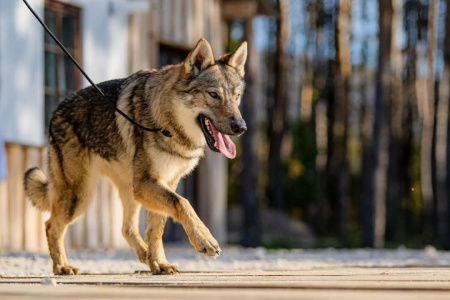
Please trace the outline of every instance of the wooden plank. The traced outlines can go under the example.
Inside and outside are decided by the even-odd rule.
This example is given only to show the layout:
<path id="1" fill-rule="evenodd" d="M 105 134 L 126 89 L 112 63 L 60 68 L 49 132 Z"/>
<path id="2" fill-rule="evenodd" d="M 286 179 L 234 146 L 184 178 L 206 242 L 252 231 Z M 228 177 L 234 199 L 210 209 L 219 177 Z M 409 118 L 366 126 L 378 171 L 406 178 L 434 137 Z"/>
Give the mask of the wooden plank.
<path id="1" fill-rule="evenodd" d="M 198 178 L 197 182 L 198 192 L 196 200 L 197 200 L 197 212 L 200 218 L 205 224 L 219 243 L 224 243 L 227 241 L 226 222 L 227 222 L 226 218 L 227 192 L 226 187 L 227 165 L 225 157 L 212 152 L 208 151 L 198 167 Z M 211 176 L 211 174 L 215 174 L 215 176 Z"/>
<path id="2" fill-rule="evenodd" d="M 172 13 L 171 17 L 172 21 L 171 35 L 173 40 L 178 43 L 182 43 L 184 42 L 182 38 L 185 34 L 187 28 L 186 28 L 185 24 L 181 24 L 185 16 L 185 12 L 183 11 L 182 10 L 183 2 L 186 0 L 172 0 Z"/>
<path id="3" fill-rule="evenodd" d="M 204 21 L 205 17 L 204 10 L 204 0 L 194 0 L 194 5 L 195 25 L 195 36 L 194 38 L 197 42 L 200 38 L 204 37 Z"/>
<path id="4" fill-rule="evenodd" d="M 39 232 L 38 230 L 39 242 L 39 247 L 40 251 L 48 251 L 48 248 L 46 235 L 45 230 L 45 222 L 49 219 L 50 215 L 50 212 L 40 212 L 39 210 L 38 215 L 37 225 Z M 48 158 L 47 160 L 48 152 L 48 148 L 44 147 L 46 148 L 41 149 L 40 158 L 40 166 L 41 170 L 43 170 L 45 174 L 48 174 Z"/>
<path id="5" fill-rule="evenodd" d="M 37 226 L 39 234 L 38 237 L 38 251 L 47 253 L 48 249 L 47 238 L 46 239 L 45 227 L 45 223 L 50 217 L 50 212 L 40 212 L 38 213 L 37 222 Z"/>
<path id="6" fill-rule="evenodd" d="M 86 233 L 87 229 L 86 224 L 86 216 L 84 215 L 77 220 L 74 224 L 70 225 L 68 232 L 69 237 L 65 238 L 66 246 L 67 248 L 78 249 L 84 248 L 86 244 Z"/>
<path id="7" fill-rule="evenodd" d="M 193 47 L 196 43 L 197 42 L 195 32 L 195 25 L 194 18 L 195 20 L 194 9 L 194 0 L 187 0 L 183 2 L 185 6 L 185 17 L 186 15 L 185 24 L 185 38 L 184 43 L 190 47 Z"/>
<path id="8" fill-rule="evenodd" d="M 148 42 L 149 51 L 148 56 L 149 54 L 149 68 L 159 68 L 159 44 L 157 40 L 160 34 L 160 16 L 161 8 L 160 1 L 157 0 L 151 3 L 156 3 L 151 6 L 150 13 L 150 22 L 148 23 L 150 35 Z"/>
<path id="9" fill-rule="evenodd" d="M 161 33 L 161 20 L 160 16 L 162 12 L 162 4 L 163 0 L 153 0 L 150 9 L 150 16 L 151 14 L 150 23 L 150 33 L 152 38 L 155 37 L 159 37 Z"/>
<path id="10" fill-rule="evenodd" d="M 18 145 L 9 145 L 6 149 L 7 152 L 9 176 L 8 180 L 9 218 L 10 216 L 9 223 L 10 224 L 9 231 L 9 238 L 10 242 L 9 249 L 13 251 L 23 250 L 23 235 L 24 231 L 23 220 L 23 200 L 24 194 L 22 185 L 23 179 L 24 159 L 24 155 L 22 147 Z"/>
<path id="11" fill-rule="evenodd" d="M 225 39 L 223 38 L 225 30 L 221 12 L 221 8 L 220 3 L 218 0 L 214 0 L 213 3 L 213 9 L 212 13 L 214 22 L 213 23 L 213 37 L 212 35 L 213 41 L 212 40 L 213 45 L 213 49 L 216 56 L 217 57 L 218 57 L 224 54 L 226 49 L 225 48 Z"/>
<path id="12" fill-rule="evenodd" d="M 8 198 L 9 200 L 8 193 L 8 177 L 6 179 L 0 182 L 0 250 L 7 250 L 9 247 L 9 203 Z M 8 160 L 7 145 L 2 144 L 0 147 L 5 147 L 4 152 L 6 159 L 6 163 Z M 8 169 L 8 164 L 7 167 Z"/>
<path id="13" fill-rule="evenodd" d="M 220 45 L 221 32 L 220 31 L 220 18 L 217 18 L 216 9 L 217 11 L 217 5 L 216 0 L 210 0 L 210 2 L 209 13 L 211 22 L 210 23 L 210 41 L 213 52 L 216 57 L 220 55 L 221 54 L 221 50 L 219 45 Z"/>
<path id="14" fill-rule="evenodd" d="M 159 34 L 159 36 L 163 37 L 167 39 L 171 40 L 171 18 L 172 20 L 171 13 L 171 2 L 170 0 L 167 0 L 160 2 L 161 16 L 162 17 L 161 22 L 161 30 Z"/>
<path id="15" fill-rule="evenodd" d="M 137 71 L 137 69 L 135 65 L 136 60 L 138 60 L 138 56 L 139 49 L 136 45 L 137 37 L 136 26 L 138 15 L 137 13 L 130 13 L 129 18 L 128 25 L 128 51 L 129 55 L 128 62 L 129 74 L 133 73 Z"/>
<path id="16" fill-rule="evenodd" d="M 77 297 L 86 299 L 129 298 L 133 295 L 137 298 L 152 297 L 170 299 L 199 299 L 199 293 L 211 293 L 203 296 L 221 299 L 229 299 L 233 297 L 238 297 L 244 299 L 285 299 L 286 294 L 291 296 L 287 299 L 304 299 L 303 293 L 315 291 L 322 293 L 322 297 L 306 297 L 306 299 L 329 299 L 332 294 L 333 298 L 352 299 L 383 299 L 382 295 L 387 299 L 448 299 L 450 288 L 448 271 L 444 268 L 321 268 L 317 269 L 290 271 L 255 271 L 195 272 L 183 272 L 177 276 L 141 276 L 144 274 L 108 274 L 62 277 L 55 278 L 58 283 L 58 287 L 38 285 L 42 279 L 38 277 L 9 277 L 0 278 L 0 296 L 13 295 L 12 290 L 4 291 L 11 287 L 21 287 L 21 294 L 15 295 L 36 299 L 60 298 L 77 293 Z M 39 288 L 50 288 L 47 292 L 58 293 L 66 291 L 67 295 L 59 294 L 39 294 Z M 118 285 L 129 287 L 127 289 L 114 287 Z M 140 290 L 141 296 L 132 293 Z M 83 294 L 90 290 L 92 294 Z M 173 293 L 178 293 L 176 298 Z"/>
<path id="17" fill-rule="evenodd" d="M 24 250 L 31 251 L 37 251 L 39 248 L 39 244 L 38 239 L 39 235 L 38 218 L 38 209 L 34 207 L 28 198 L 24 197 L 23 213 L 24 225 Z M 40 165 L 40 157 L 41 151 L 39 148 L 29 147 L 24 147 L 26 158 L 24 172 L 28 169 L 32 167 L 36 167 Z"/>
<path id="18" fill-rule="evenodd" d="M 129 18 L 129 53 L 130 51 L 129 63 L 130 73 L 133 73 L 139 70 L 146 68 L 150 68 L 150 64 L 149 45 L 148 41 L 150 37 L 149 30 L 150 27 L 148 23 L 150 23 L 150 13 L 146 12 L 140 12 L 138 13 L 132 13 Z"/>
<path id="19" fill-rule="evenodd" d="M 222 13 L 225 19 L 238 18 L 251 18 L 255 16 L 257 14 L 258 4 L 256 1 L 246 0 L 248 1 L 227 1 L 223 3 L 222 9 Z"/>
<path id="20" fill-rule="evenodd" d="M 101 198 L 99 185 L 98 182 L 92 199 L 90 199 L 90 204 L 85 215 L 86 223 L 85 239 L 86 243 L 84 246 L 85 248 L 94 249 L 98 248 L 99 244 L 99 216 L 98 212 L 99 204 L 100 196 Z"/>
<path id="21" fill-rule="evenodd" d="M 111 234 L 112 246 L 117 249 L 123 248 L 127 248 L 128 245 L 122 235 L 121 231 L 123 216 L 123 210 L 120 198 L 117 189 L 111 185 L 111 225 L 110 223 Z"/>
<path id="22" fill-rule="evenodd" d="M 203 28 L 203 32 L 202 36 L 209 41 L 210 44 L 211 42 L 211 8 L 211 1 L 209 0 L 204 0 L 203 7 L 203 20 L 204 24 Z"/>
<path id="23" fill-rule="evenodd" d="M 101 244 L 103 248 L 109 248 L 112 246 L 111 239 L 111 232 L 110 228 L 113 220 L 111 218 L 111 190 L 112 188 L 107 180 L 101 177 L 100 182 L 101 193 L 99 209 L 100 210 L 99 215 L 101 220 L 100 227 L 100 236 Z"/>
<path id="24" fill-rule="evenodd" d="M 8 183 L 5 179 L 5 181 L 0 182 L 0 250 L 7 250 L 9 247 L 9 214 L 8 191 Z"/>
<path id="25" fill-rule="evenodd" d="M 398 300 L 413 299 L 431 299 L 435 300 L 448 299 L 448 292 L 440 291 L 432 291 L 424 290 L 420 291 L 384 290 L 379 291 L 375 290 L 350 290 L 328 289 L 289 289 L 285 290 L 264 288 L 251 288 L 241 289 L 237 288 L 223 289 L 219 288 L 197 289 L 188 287 L 171 289 L 132 286 L 125 288 L 101 286 L 58 286 L 58 288 L 50 286 L 28 285 L 18 285 L 10 284 L 1 286 L 0 293 L 4 300 L 14 299 L 18 300 L 27 299 L 69 299 L 75 296 L 81 299 L 103 299 L 107 298 L 112 299 L 156 299 L 175 300 L 182 299 L 187 300 L 212 298 L 216 300 L 223 299 L 310 299 L 321 300 L 334 298 L 338 299 L 355 300 L 363 299 L 367 300 L 380 299 L 394 299 Z"/>
<path id="26" fill-rule="evenodd" d="M 219 46 L 220 45 L 221 33 L 218 25 L 220 24 L 220 18 L 221 17 L 217 18 L 216 11 L 216 0 L 209 0 L 208 10 L 209 30 L 209 38 L 211 45 L 212 48 L 216 57 L 217 56 L 219 55 L 219 50 L 221 50 Z"/>

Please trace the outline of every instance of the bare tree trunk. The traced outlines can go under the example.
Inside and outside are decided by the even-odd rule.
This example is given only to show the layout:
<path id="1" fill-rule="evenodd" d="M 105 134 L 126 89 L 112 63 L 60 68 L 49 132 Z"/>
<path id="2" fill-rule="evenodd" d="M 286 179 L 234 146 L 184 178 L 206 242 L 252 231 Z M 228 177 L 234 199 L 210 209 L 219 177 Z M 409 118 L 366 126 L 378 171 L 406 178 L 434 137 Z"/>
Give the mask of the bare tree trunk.
<path id="1" fill-rule="evenodd" d="M 329 165 L 328 191 L 334 214 L 336 227 L 341 237 L 346 238 L 348 221 L 347 215 L 348 209 L 348 198 L 346 193 L 348 181 L 348 168 L 347 151 L 348 153 L 349 110 L 350 100 L 349 102 L 351 68 L 350 57 L 350 20 L 351 0 L 340 0 L 338 8 L 339 14 L 337 20 L 336 37 L 335 41 L 336 53 L 337 58 L 335 63 L 334 92 L 334 108 L 330 112 L 333 116 L 332 128 L 330 128 L 333 132 L 333 146 L 331 149 Z"/>
<path id="2" fill-rule="evenodd" d="M 385 224 L 386 176 L 387 177 L 389 133 L 388 123 L 386 118 L 389 107 L 391 82 L 390 73 L 390 58 L 392 18 L 393 14 L 392 0 L 379 0 L 379 41 L 378 68 L 376 81 L 375 113 L 374 117 L 372 139 L 368 151 L 368 155 L 365 172 L 367 172 L 365 179 L 363 197 L 362 201 L 363 205 L 363 233 L 362 242 L 363 246 L 372 247 L 382 247 L 384 242 Z"/>
<path id="3" fill-rule="evenodd" d="M 386 240 L 397 240 L 398 236 L 400 213 L 403 189 L 405 178 L 404 173 L 400 172 L 402 159 L 401 160 L 400 150 L 402 139 L 403 111 L 404 106 L 403 87 L 401 77 L 403 69 L 403 58 L 401 46 L 401 39 L 398 38 L 403 31 L 403 0 L 393 0 L 392 44 L 391 48 L 392 64 L 393 67 L 390 124 L 391 129 L 390 133 L 389 150 L 388 183 L 387 191 L 386 212 Z"/>
<path id="4" fill-rule="evenodd" d="M 247 125 L 247 131 L 242 137 L 242 161 L 243 167 L 241 179 L 241 192 L 243 207 L 243 228 L 241 244 L 246 247 L 255 247 L 259 245 L 260 236 L 259 223 L 259 210 L 258 183 L 259 166 L 258 155 L 258 136 L 255 112 L 256 102 L 253 93 L 253 84 L 254 76 L 251 65 L 253 63 L 251 54 L 249 55 L 246 69 L 246 91 L 242 100 L 242 113 Z M 248 43 L 248 48 L 251 53 L 253 48 L 252 33 L 252 19 L 249 19 L 244 22 L 245 39 Z"/>
<path id="5" fill-rule="evenodd" d="M 448 219 L 450 214 L 448 187 L 449 181 L 448 175 L 449 161 L 448 145 L 449 139 L 449 117 L 450 79 L 450 0 L 447 0 L 444 48 L 444 69 L 440 79 L 438 103 L 436 114 L 436 143 L 435 147 L 436 167 L 436 194 L 437 216 L 437 227 L 439 240 L 444 249 L 450 249 L 450 239 L 449 232 L 450 223 Z"/>
<path id="6" fill-rule="evenodd" d="M 282 165 L 281 148 L 285 132 L 287 128 L 287 71 L 285 49 L 285 45 L 288 38 L 288 22 L 287 18 L 289 11 L 289 1 L 285 0 L 277 0 L 277 6 L 279 13 L 279 17 L 277 21 L 277 37 L 276 60 L 276 65 L 275 70 L 276 74 L 275 83 L 275 98 L 274 105 L 269 110 L 269 121 L 268 136 L 270 142 L 268 164 L 268 191 L 269 205 L 280 210 L 285 208 L 285 202 L 283 188 L 283 180 Z"/>
<path id="7" fill-rule="evenodd" d="M 444 73 L 446 76 L 447 84 L 450 85 L 450 39 L 450 0 L 446 0 L 446 16 L 445 29 L 444 52 L 444 60 L 445 66 Z M 447 140 L 446 163 L 446 182 L 447 190 L 446 188 L 447 195 L 446 193 L 447 211 L 447 222 L 448 222 L 447 229 L 450 233 L 450 220 L 448 220 L 450 216 L 450 152 L 448 148 L 450 141 L 450 117 L 447 121 Z M 449 91 L 448 100 L 446 101 L 450 102 L 450 91 L 450 87 L 447 87 L 447 91 Z M 450 103 L 449 105 L 448 116 L 450 116 Z M 445 76 L 441 80 L 442 82 Z"/>
<path id="8" fill-rule="evenodd" d="M 331 23 L 328 19 L 332 19 L 329 15 L 327 16 L 324 12 L 323 0 L 311 1 L 308 7 L 311 31 L 314 33 L 309 37 L 315 54 L 305 52 L 305 62 L 308 57 L 308 62 L 311 66 L 311 89 L 310 93 L 312 109 L 315 113 L 314 118 L 316 129 L 316 144 L 317 148 L 316 165 L 316 170 L 320 177 L 328 181 L 329 173 L 329 156 L 331 144 L 329 131 L 330 121 L 329 123 L 330 100 L 329 94 L 334 94 L 332 81 L 333 79 L 329 61 L 320 54 L 325 47 L 326 41 L 324 33 L 325 23 Z M 330 222 L 333 216 L 327 183 L 327 187 L 319 190 L 319 201 L 310 207 L 310 211 L 308 213 L 311 217 L 311 221 L 317 234 L 329 234 L 331 223 L 334 229 L 334 224 Z M 316 103 L 313 102 L 314 90 L 320 91 Z M 305 81 L 309 73 L 305 71 Z M 303 95 L 302 96 L 302 110 L 304 106 Z M 308 91 L 306 89 L 301 92 Z"/>
<path id="9" fill-rule="evenodd" d="M 404 17 L 406 41 L 405 62 L 404 68 L 405 72 L 404 86 L 405 112 L 405 122 L 403 128 L 404 137 L 402 141 L 401 162 L 401 169 L 403 172 L 403 179 L 406 183 L 403 187 L 403 192 L 406 198 L 401 215 L 404 219 L 404 228 L 414 228 L 419 223 L 414 207 L 414 201 L 419 198 L 420 190 L 415 188 L 418 183 L 417 178 L 419 175 L 416 166 L 420 164 L 420 156 L 418 159 L 414 154 L 419 151 L 416 134 L 415 125 L 417 122 L 417 99 L 418 95 L 415 86 L 417 79 L 417 55 L 416 48 L 418 41 L 418 29 L 419 3 L 414 0 L 408 0 L 404 2 Z"/>
<path id="10" fill-rule="evenodd" d="M 420 163 L 421 171 L 421 185 L 424 208 L 424 235 L 428 237 L 433 236 L 434 231 L 433 228 L 433 196 L 432 167 L 432 157 L 433 137 L 435 94 L 434 58 L 436 50 L 436 40 L 435 20 L 437 5 L 437 0 L 429 0 L 428 28 L 427 55 L 428 73 L 427 79 L 419 79 L 416 84 L 418 99 L 418 106 L 422 113 L 421 159 Z"/>

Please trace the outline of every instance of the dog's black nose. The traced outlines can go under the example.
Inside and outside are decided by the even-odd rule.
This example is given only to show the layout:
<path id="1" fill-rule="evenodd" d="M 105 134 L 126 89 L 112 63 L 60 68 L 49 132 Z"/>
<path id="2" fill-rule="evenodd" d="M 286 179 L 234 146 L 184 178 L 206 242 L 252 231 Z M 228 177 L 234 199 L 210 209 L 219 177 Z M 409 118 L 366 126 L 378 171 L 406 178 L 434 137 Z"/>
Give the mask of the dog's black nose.
<path id="1" fill-rule="evenodd" d="M 243 134 L 247 129 L 247 125 L 246 127 L 245 121 L 241 120 L 243 121 L 232 120 L 231 124 L 231 128 L 234 134 L 238 135 Z"/>

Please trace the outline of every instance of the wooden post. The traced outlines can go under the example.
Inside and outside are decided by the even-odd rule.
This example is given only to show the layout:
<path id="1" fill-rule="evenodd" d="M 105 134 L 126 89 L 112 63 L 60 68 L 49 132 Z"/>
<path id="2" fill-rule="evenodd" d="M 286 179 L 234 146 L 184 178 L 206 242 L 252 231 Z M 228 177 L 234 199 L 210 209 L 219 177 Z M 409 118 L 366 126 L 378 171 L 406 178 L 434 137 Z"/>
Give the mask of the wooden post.
<path id="1" fill-rule="evenodd" d="M 24 223 L 24 250 L 31 251 L 37 251 L 39 247 L 38 244 L 39 231 L 38 216 L 38 209 L 34 207 L 30 201 L 24 195 L 24 209 L 23 213 Z M 25 151 L 26 158 L 24 172 L 29 168 L 39 166 L 40 164 L 40 149 L 32 147 L 25 147 Z"/>
<path id="2" fill-rule="evenodd" d="M 115 220 L 111 219 L 111 215 L 112 191 L 111 193 L 112 187 L 111 183 L 101 177 L 99 185 L 100 185 L 100 192 L 101 196 L 99 200 L 100 204 L 99 205 L 100 231 L 99 236 L 100 234 L 100 243 L 103 248 L 107 248 L 111 247 L 111 233 L 110 229 L 112 222 L 119 222 L 119 220 Z"/>
<path id="3" fill-rule="evenodd" d="M 9 177 L 8 176 L 9 202 L 9 235 L 10 245 L 9 249 L 13 251 L 22 250 L 24 244 L 23 235 L 24 231 L 23 212 L 24 192 L 22 183 L 23 181 L 23 176 L 22 172 L 24 163 L 24 153 L 22 147 L 18 145 L 10 145 L 7 149 Z"/>
<path id="4" fill-rule="evenodd" d="M 111 185 L 111 200 L 110 204 L 111 208 L 111 224 L 110 222 L 111 246 L 117 249 L 121 248 L 125 248 L 125 246 L 128 246 L 124 238 L 123 238 L 121 229 L 122 227 L 123 214 L 123 210 L 120 198 L 117 189 Z"/>
<path id="5" fill-rule="evenodd" d="M 9 213 L 8 181 L 6 180 L 4 181 L 0 181 L 0 249 L 5 250 L 9 248 Z"/>
<path id="6" fill-rule="evenodd" d="M 91 249 L 96 249 L 99 245 L 99 233 L 100 217 L 98 209 L 101 196 L 100 185 L 100 180 L 97 184 L 93 197 L 93 199 L 90 199 L 91 202 L 87 211 L 85 215 L 85 226 L 84 231 L 85 239 L 85 243 L 84 247 Z"/>
<path id="7" fill-rule="evenodd" d="M 227 241 L 226 230 L 227 184 L 227 162 L 225 157 L 220 154 L 213 153 L 207 148 L 206 157 L 202 161 L 198 169 L 197 185 L 198 189 L 197 199 L 197 211 L 200 218 L 210 230 L 213 236 L 217 239 L 219 243 L 223 243 Z"/>
<path id="8" fill-rule="evenodd" d="M 226 221 L 227 211 L 227 176 L 228 172 L 227 165 L 227 160 L 223 155 L 212 152 L 206 148 L 206 156 L 201 162 L 198 168 L 196 204 L 198 214 L 201 219 L 210 230 L 213 236 L 222 244 L 227 241 L 227 225 Z M 220 22 L 212 16 L 217 17 L 214 13 L 214 0 L 195 0 L 195 5 L 194 10 L 196 18 L 196 26 L 200 36 L 204 36 L 209 39 L 215 55 L 220 55 L 223 51 L 221 40 L 221 31 L 212 33 L 212 28 L 209 31 L 209 37 L 207 27 L 209 25 L 213 27 L 213 23 Z M 209 24 L 206 22 L 209 15 Z"/>
<path id="9" fill-rule="evenodd" d="M 242 137 L 242 162 L 243 166 L 241 178 L 240 195 L 243 208 L 242 222 L 243 226 L 242 230 L 241 245 L 249 247 L 255 247 L 259 245 L 260 238 L 259 215 L 259 207 L 258 184 L 259 179 L 258 142 L 258 135 L 256 119 L 256 100 L 254 96 L 253 89 L 254 73 L 251 71 L 257 69 L 253 66 L 256 62 L 255 57 L 249 54 L 246 69 L 246 89 L 241 103 L 243 116 L 247 125 L 247 131 Z M 244 24 L 244 39 L 247 41 L 250 54 L 251 54 L 253 47 L 252 33 L 253 29 L 252 23 L 253 19 L 248 17 Z"/>
<path id="10" fill-rule="evenodd" d="M 50 212 L 43 212 L 39 211 L 38 214 L 38 219 L 37 221 L 39 239 L 38 241 L 39 245 L 39 249 L 42 251 L 47 251 L 48 249 L 47 239 L 45 229 L 45 222 L 49 219 L 50 215 Z M 47 161 L 48 153 L 48 148 L 46 147 L 41 150 L 40 155 L 40 161 L 39 165 L 41 169 L 42 170 L 43 170 L 45 174 L 48 174 L 48 165 Z"/>

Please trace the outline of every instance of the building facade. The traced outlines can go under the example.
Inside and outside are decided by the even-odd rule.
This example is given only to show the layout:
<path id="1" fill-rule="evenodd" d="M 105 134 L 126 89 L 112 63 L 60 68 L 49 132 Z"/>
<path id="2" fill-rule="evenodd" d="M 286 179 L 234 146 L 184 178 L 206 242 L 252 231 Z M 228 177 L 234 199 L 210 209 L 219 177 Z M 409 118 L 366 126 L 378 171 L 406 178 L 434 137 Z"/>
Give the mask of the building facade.
<path id="1" fill-rule="evenodd" d="M 6 181 L 0 182 L 0 250 L 19 250 L 42 251 L 47 249 L 44 227 L 48 214 L 37 211 L 25 197 L 22 185 L 24 171 L 30 167 L 38 166 L 45 170 L 46 162 L 47 125 L 52 112 L 60 101 L 70 92 L 89 85 L 49 37 L 45 35 L 43 29 L 22 1 L 0 1 L 0 129 L 5 140 L 8 175 Z M 210 42 L 217 57 L 224 53 L 226 41 L 226 26 L 222 16 L 222 2 L 218 0 L 101 0 L 97 1 L 83 0 L 59 1 L 55 0 L 28 0 L 30 4 L 83 67 L 87 74 L 96 82 L 125 77 L 139 69 L 158 68 L 162 65 L 180 62 L 202 36 Z M 101 179 L 88 212 L 69 228 L 66 238 L 68 248 L 111 248 L 128 247 L 121 235 L 122 210 L 117 191 L 108 181 Z M 180 185 L 181 192 L 191 196 L 201 219 L 206 223 L 219 241 L 226 241 L 226 181 L 227 167 L 225 158 L 208 150 L 206 157 L 202 162 L 195 176 Z M 213 172 L 218 176 L 207 176 L 208 172 Z"/>

